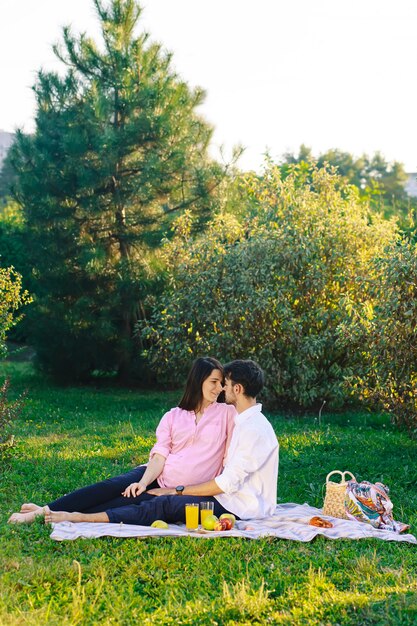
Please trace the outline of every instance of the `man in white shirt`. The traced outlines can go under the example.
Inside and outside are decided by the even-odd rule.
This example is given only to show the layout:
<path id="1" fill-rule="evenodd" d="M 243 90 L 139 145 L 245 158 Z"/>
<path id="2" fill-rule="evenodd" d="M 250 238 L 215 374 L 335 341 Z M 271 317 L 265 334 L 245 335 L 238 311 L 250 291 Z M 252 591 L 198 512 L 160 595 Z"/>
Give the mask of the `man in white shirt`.
<path id="1" fill-rule="evenodd" d="M 214 481 L 221 492 L 213 495 L 220 504 L 241 519 L 262 518 L 273 514 L 276 506 L 278 467 L 279 445 L 272 426 L 262 413 L 262 405 L 256 402 L 256 398 L 263 386 L 264 378 L 262 370 L 253 361 L 235 361 L 225 366 L 225 388 L 226 402 L 235 406 L 238 414 L 235 419 L 235 425 L 223 472 Z"/>
<path id="2" fill-rule="evenodd" d="M 76 522 L 120 522 L 144 525 L 149 525 L 157 519 L 173 522 L 185 522 L 185 502 L 214 501 L 214 514 L 233 513 L 237 518 L 244 519 L 262 518 L 273 514 L 276 504 L 279 446 L 276 436 L 270 423 L 261 412 L 262 406 L 255 401 L 264 384 L 264 373 L 255 362 L 248 360 L 235 360 L 224 367 L 226 381 L 225 386 L 226 403 L 235 405 L 238 414 L 235 419 L 235 425 L 225 463 L 223 472 L 214 479 L 207 482 L 189 486 L 178 486 L 174 489 L 160 488 L 149 490 L 148 493 L 157 497 L 135 505 L 129 505 L 99 513 L 74 513 L 47 511 L 45 515 L 45 522 L 57 522 L 66 520 Z"/>

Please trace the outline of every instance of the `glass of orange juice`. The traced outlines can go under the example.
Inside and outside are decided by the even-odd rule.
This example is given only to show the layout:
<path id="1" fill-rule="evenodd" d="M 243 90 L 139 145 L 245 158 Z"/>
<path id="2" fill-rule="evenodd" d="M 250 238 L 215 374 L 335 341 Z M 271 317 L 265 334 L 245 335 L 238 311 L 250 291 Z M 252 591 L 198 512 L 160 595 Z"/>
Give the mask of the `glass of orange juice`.
<path id="1" fill-rule="evenodd" d="M 199 503 L 186 503 L 185 508 L 186 526 L 187 530 L 194 530 L 198 529 L 199 519 Z"/>
<path id="2" fill-rule="evenodd" d="M 200 520 L 202 525 L 203 525 L 204 519 L 209 515 L 213 515 L 214 513 L 214 502 L 201 502 L 200 505 Z"/>

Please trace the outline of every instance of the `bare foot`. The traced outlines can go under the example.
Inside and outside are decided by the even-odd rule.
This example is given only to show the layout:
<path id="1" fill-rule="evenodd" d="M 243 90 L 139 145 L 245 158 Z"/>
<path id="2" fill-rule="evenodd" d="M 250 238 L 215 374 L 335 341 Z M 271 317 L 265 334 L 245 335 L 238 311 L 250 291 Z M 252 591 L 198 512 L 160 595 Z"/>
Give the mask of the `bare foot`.
<path id="1" fill-rule="evenodd" d="M 25 503 L 21 506 L 20 513 L 26 513 L 32 511 L 42 511 L 43 509 L 44 508 L 40 506 L 33 503 Z"/>
<path id="2" fill-rule="evenodd" d="M 36 511 L 30 511 L 26 513 L 16 513 L 12 514 L 7 523 L 15 523 L 28 524 L 34 521 L 36 517 L 43 515 L 43 508 L 40 512 Z"/>
<path id="3" fill-rule="evenodd" d="M 45 513 L 45 523 L 56 523 L 64 521 L 74 521 L 72 522 L 81 521 L 77 518 L 81 515 L 75 512 L 74 513 L 70 512 L 60 511 L 50 511 Z"/>
<path id="4" fill-rule="evenodd" d="M 84 522 L 107 523 L 109 522 L 109 518 L 106 512 L 92 513 L 90 514 L 86 513 L 74 512 L 56 511 L 52 511 L 46 506 L 44 507 L 45 513 L 45 523 L 56 523 L 66 521 L 75 522 Z"/>

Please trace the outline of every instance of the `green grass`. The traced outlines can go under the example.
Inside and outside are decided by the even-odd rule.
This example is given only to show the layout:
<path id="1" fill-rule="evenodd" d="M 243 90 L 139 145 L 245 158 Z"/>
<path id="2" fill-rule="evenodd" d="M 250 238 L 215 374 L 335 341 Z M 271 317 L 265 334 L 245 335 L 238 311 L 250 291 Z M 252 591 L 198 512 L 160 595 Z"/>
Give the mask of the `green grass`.
<path id="1" fill-rule="evenodd" d="M 292 624 L 417 624 L 417 546 L 373 540 L 327 540 L 320 537 L 308 544 L 268 539 L 257 541 L 230 539 L 205 540 L 188 538 L 124 539 L 105 538 L 58 543 L 49 538 L 50 529 L 39 521 L 28 527 L 6 525 L 7 517 L 26 500 L 43 503 L 76 487 L 129 469 L 134 464 L 146 460 L 161 413 L 176 403 L 177 394 L 132 391 L 106 388 L 56 388 L 35 375 L 27 363 L 0 364 L 0 380 L 9 372 L 15 394 L 28 386 L 29 398 L 24 414 L 14 428 L 19 441 L 18 453 L 10 469 L 1 476 L 0 622 L 3 626 L 48 624 L 205 625 Z M 320 507 L 323 499 L 322 487 L 327 473 L 333 469 L 348 469 L 361 479 L 385 481 L 391 488 L 395 518 L 412 523 L 412 532 L 417 533 L 417 442 L 398 432 L 381 416 L 352 413 L 345 415 L 323 415 L 320 426 L 314 418 L 288 418 L 278 415 L 269 415 L 280 441 L 279 501 L 307 502 Z"/>

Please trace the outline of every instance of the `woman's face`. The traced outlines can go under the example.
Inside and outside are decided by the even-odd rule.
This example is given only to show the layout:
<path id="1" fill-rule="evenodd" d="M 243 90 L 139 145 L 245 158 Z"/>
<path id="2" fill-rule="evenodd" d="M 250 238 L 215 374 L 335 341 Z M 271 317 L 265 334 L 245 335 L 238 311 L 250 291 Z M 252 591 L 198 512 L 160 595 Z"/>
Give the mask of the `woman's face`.
<path id="1" fill-rule="evenodd" d="M 210 403 L 215 402 L 217 398 L 223 389 L 223 376 L 221 371 L 215 368 L 210 374 L 204 381 L 202 385 L 202 392 L 203 400 Z"/>

